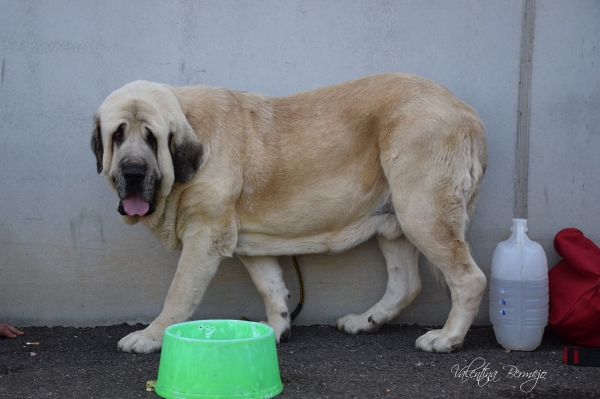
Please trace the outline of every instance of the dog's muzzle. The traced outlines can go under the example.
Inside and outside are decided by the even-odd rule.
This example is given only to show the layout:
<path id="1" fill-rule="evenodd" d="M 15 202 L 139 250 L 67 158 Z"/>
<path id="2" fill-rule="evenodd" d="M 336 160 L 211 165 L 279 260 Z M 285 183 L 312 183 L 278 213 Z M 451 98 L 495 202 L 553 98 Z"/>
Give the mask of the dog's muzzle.
<path id="1" fill-rule="evenodd" d="M 148 190 L 147 181 L 147 166 L 142 163 L 128 163 L 121 166 L 121 171 L 125 185 L 125 192 L 127 193 L 119 203 L 118 212 L 122 215 L 135 216 L 133 215 L 146 216 L 151 215 L 155 210 L 154 200 L 152 195 L 148 195 L 152 190 Z"/>

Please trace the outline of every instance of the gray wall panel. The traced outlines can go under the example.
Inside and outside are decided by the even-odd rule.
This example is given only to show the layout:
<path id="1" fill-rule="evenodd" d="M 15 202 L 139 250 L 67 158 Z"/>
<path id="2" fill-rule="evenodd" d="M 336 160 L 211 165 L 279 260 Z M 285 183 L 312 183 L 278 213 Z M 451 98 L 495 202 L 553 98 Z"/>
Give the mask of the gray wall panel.
<path id="1" fill-rule="evenodd" d="M 540 241 L 548 254 L 550 266 L 560 259 L 553 249 L 553 238 L 562 228 L 573 227 L 580 229 L 585 235 L 600 245 L 600 118 L 600 2 L 592 1 L 561 1 L 537 2 L 532 80 L 532 103 L 528 213 L 530 221 L 530 236 Z"/>

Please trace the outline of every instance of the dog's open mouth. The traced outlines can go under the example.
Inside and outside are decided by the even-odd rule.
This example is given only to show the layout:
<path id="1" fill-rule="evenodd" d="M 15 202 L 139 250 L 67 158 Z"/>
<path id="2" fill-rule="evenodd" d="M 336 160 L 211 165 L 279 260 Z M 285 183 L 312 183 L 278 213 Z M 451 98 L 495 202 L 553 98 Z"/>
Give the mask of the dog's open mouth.
<path id="1" fill-rule="evenodd" d="M 118 212 L 122 215 L 134 216 L 135 215 L 143 216 L 147 216 L 151 214 L 155 211 L 155 207 L 153 202 L 149 202 L 144 200 L 138 193 L 133 193 L 124 199 L 119 202 Z"/>

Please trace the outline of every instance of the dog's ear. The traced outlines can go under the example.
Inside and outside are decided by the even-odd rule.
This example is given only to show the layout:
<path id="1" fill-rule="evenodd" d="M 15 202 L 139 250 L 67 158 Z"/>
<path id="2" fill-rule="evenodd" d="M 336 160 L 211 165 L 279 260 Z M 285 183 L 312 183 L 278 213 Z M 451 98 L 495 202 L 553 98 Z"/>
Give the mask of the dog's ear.
<path id="1" fill-rule="evenodd" d="M 204 152 L 202 145 L 190 126 L 188 124 L 180 134 L 171 133 L 169 137 L 169 148 L 173 165 L 174 175 L 175 181 L 181 183 L 185 183 L 191 180 L 200 166 Z"/>
<path id="2" fill-rule="evenodd" d="M 102 140 L 101 129 L 100 124 L 100 120 L 98 114 L 94 118 L 94 129 L 92 133 L 91 142 L 91 147 L 93 152 L 96 157 L 97 165 L 97 173 L 101 173 L 103 169 L 102 161 L 103 157 L 104 150 Z"/>

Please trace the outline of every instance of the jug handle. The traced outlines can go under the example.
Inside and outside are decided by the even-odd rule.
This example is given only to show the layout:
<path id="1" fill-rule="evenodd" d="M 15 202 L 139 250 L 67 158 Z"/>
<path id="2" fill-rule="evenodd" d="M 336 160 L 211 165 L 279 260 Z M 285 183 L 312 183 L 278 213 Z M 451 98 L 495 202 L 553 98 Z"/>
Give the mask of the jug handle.
<path id="1" fill-rule="evenodd" d="M 516 236 L 517 244 L 520 248 L 523 244 L 528 238 L 526 234 L 526 230 L 525 225 L 526 223 L 518 219 L 514 219 L 518 221 L 516 224 L 517 224 L 516 229 Z"/>

